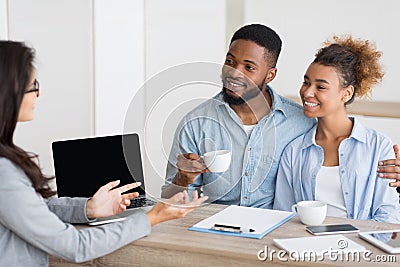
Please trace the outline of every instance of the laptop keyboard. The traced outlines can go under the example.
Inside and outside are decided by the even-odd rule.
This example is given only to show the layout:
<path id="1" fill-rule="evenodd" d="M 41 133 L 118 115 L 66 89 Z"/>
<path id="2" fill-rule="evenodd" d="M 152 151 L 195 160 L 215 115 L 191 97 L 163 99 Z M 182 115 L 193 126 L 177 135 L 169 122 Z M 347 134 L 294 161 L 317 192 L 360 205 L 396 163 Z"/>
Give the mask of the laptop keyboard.
<path id="1" fill-rule="evenodd" d="M 143 197 L 139 197 L 137 198 L 131 199 L 131 204 L 126 208 L 131 208 L 144 207 L 151 206 L 156 204 L 156 202 L 150 199 Z"/>

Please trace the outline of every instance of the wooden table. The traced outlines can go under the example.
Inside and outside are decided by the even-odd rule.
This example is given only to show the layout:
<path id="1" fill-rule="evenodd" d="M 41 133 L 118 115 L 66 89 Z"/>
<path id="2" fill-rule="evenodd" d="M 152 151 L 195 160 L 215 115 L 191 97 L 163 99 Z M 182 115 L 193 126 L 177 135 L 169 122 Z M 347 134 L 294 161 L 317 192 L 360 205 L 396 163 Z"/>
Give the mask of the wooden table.
<path id="1" fill-rule="evenodd" d="M 184 218 L 163 223 L 155 226 L 150 235 L 134 242 L 110 254 L 92 261 L 79 264 L 73 264 L 54 257 L 50 257 L 50 266 L 64 267 L 69 266 L 110 266 L 114 267 L 139 266 L 254 266 L 274 265 L 279 266 L 365 266 L 397 266 L 400 259 L 400 255 L 389 255 L 359 238 L 357 234 L 346 234 L 347 237 L 366 247 L 373 253 L 369 256 L 370 262 L 361 259 L 360 262 L 352 261 L 333 261 L 328 258 L 318 262 L 288 260 L 287 262 L 274 258 L 272 262 L 269 258 L 264 261 L 260 261 L 257 256 L 258 251 L 264 250 L 266 245 L 269 251 L 273 249 L 279 252 L 279 248 L 273 245 L 272 238 L 282 238 L 311 236 L 296 216 L 288 222 L 268 234 L 262 239 L 245 238 L 189 231 L 188 228 L 203 219 L 227 207 L 223 205 L 211 204 L 198 208 Z M 380 223 L 372 221 L 366 221 L 327 217 L 324 224 L 343 223 L 351 223 L 362 231 L 394 229 L 399 229 L 400 225 L 396 224 Z M 380 255 L 390 256 L 392 262 L 372 262 L 378 257 L 383 257 Z"/>

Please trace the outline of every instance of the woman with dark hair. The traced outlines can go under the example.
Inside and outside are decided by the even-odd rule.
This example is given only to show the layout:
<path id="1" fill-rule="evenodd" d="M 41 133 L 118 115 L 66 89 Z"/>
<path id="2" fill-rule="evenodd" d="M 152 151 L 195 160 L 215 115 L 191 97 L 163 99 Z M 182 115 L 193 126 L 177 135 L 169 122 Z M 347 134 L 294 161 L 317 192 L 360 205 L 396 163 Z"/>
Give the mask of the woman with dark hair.
<path id="1" fill-rule="evenodd" d="M 341 38 L 335 36 L 333 42 L 327 42 L 325 47 L 321 48 L 316 55 L 315 59 L 307 69 L 300 92 L 305 116 L 318 119 L 318 123 L 308 132 L 294 140 L 286 147 L 281 159 L 277 180 L 274 205 L 274 209 L 290 210 L 292 205 L 303 200 L 319 200 L 328 204 L 327 215 L 332 216 L 366 220 L 372 220 L 395 223 L 400 223 L 400 214 L 399 197 L 395 189 L 387 185 L 387 180 L 379 178 L 377 168 L 380 161 L 387 158 L 394 158 L 392 142 L 386 135 L 365 127 L 355 117 L 349 117 L 346 111 L 346 106 L 353 102 L 354 98 L 368 95 L 371 91 L 373 86 L 381 81 L 383 74 L 379 60 L 381 54 L 369 41 L 354 39 L 350 36 Z"/>
<path id="2" fill-rule="evenodd" d="M 34 65 L 34 51 L 23 43 L 10 41 L 0 41 L 0 204 L 0 247 L 2 251 L 0 259 L 0 266 L 48 266 L 48 254 L 54 255 L 73 262 L 81 262 L 105 255 L 131 242 L 149 234 L 153 225 L 169 220 L 183 217 L 207 199 L 207 197 L 198 198 L 196 190 L 190 200 L 186 191 L 176 194 L 164 203 L 158 203 L 148 212 L 139 211 L 127 217 L 126 220 L 96 227 L 77 229 L 69 223 L 85 223 L 94 218 L 110 216 L 123 212 L 130 203 L 130 199 L 137 197 L 137 193 L 123 193 L 140 185 L 140 182 L 117 187 L 120 181 L 114 181 L 101 187 L 92 198 L 55 198 L 56 192 L 51 189 L 49 182 L 55 177 L 44 177 L 36 161 L 37 155 L 29 153 L 20 148 L 13 143 L 13 137 L 17 122 L 33 120 L 34 110 L 37 98 L 40 94 L 40 88 L 36 76 Z M 173 205 L 177 203 L 186 204 L 181 206 Z"/>

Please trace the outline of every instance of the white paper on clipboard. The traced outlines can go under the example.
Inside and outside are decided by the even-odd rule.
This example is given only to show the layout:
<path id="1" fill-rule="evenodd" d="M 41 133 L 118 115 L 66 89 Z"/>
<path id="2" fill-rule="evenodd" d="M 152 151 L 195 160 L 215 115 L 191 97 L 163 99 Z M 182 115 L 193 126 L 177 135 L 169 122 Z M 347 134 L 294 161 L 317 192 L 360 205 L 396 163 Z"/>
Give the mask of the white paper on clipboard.
<path id="1" fill-rule="evenodd" d="M 255 238 L 261 239 L 263 237 L 268 233 L 275 229 L 289 220 L 295 215 L 293 212 L 265 209 L 231 205 L 223 210 L 203 220 L 189 228 L 189 230 L 236 236 Z M 212 229 L 216 223 L 229 226 L 236 226 L 245 229 L 253 229 L 253 232 L 241 232 L 241 233 L 225 231 L 217 231 Z"/>

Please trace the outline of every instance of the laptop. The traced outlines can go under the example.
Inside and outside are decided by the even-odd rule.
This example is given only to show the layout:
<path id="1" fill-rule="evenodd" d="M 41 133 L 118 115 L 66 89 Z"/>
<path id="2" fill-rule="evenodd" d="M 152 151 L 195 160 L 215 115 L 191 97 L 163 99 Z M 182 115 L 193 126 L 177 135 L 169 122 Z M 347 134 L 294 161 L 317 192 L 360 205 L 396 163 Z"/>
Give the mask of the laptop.
<path id="1" fill-rule="evenodd" d="M 126 192 L 138 192 L 140 196 L 131 200 L 131 204 L 126 211 L 118 215 L 98 219 L 88 224 L 92 225 L 96 225 L 123 220 L 137 208 L 150 209 L 156 202 L 148 197 L 145 190 L 145 182 L 143 172 L 139 136 L 137 133 L 126 133 L 124 134 L 65 140 L 60 140 L 52 142 L 52 150 L 54 167 L 56 178 L 57 192 L 59 197 L 92 197 L 99 188 L 111 181 L 120 180 L 120 185 L 123 185 L 134 182 L 141 182 L 141 186 Z"/>

